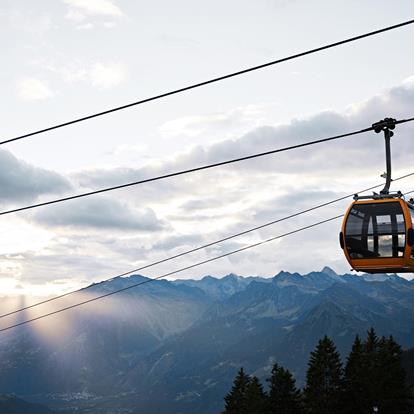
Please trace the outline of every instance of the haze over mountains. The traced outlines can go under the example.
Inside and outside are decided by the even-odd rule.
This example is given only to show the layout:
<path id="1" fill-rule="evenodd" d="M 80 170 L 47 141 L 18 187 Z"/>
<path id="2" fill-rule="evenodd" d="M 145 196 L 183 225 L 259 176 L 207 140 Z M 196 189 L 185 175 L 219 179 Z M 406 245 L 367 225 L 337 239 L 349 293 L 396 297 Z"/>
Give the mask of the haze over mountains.
<path id="1" fill-rule="evenodd" d="M 347 353 L 356 333 L 363 334 L 372 325 L 380 335 L 392 335 L 405 349 L 414 346 L 414 282 L 392 275 L 338 275 L 327 267 L 321 271 L 307 274 L 281 272 L 272 278 L 249 277 L 245 278 L 232 274 L 220 279 L 208 276 L 200 280 L 155 281 L 49 319 L 4 332 L 0 337 L 0 393 L 14 393 L 29 401 L 40 402 L 58 410 L 78 408 L 80 413 L 115 413 L 121 407 L 125 413 L 189 414 L 196 412 L 201 414 L 220 413 L 224 398 L 240 365 L 263 380 L 268 377 L 272 364 L 277 361 L 291 370 L 302 386 L 309 354 L 319 338 L 326 334 L 332 337 L 343 354 Z M 142 276 L 133 276 L 94 286 L 87 291 L 89 297 L 147 280 Z M 76 303 L 79 297 L 70 299 Z M 26 317 L 34 315 L 28 311 Z"/>

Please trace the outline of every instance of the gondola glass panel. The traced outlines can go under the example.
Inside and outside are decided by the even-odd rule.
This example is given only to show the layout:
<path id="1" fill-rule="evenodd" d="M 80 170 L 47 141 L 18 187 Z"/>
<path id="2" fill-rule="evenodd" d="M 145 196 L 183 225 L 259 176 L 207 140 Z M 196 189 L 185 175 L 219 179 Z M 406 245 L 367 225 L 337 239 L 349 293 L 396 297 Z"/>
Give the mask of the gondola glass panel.
<path id="1" fill-rule="evenodd" d="M 351 259 L 391 258 L 403 257 L 406 240 L 405 222 L 403 212 L 399 202 L 391 203 L 377 203 L 355 204 L 351 210 L 345 228 L 345 244 L 349 255 Z"/>

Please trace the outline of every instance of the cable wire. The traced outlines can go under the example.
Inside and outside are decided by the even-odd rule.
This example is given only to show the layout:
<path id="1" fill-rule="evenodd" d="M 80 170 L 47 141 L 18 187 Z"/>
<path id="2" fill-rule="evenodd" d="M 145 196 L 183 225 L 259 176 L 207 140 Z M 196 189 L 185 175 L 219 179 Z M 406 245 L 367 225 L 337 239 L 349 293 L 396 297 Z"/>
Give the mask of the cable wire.
<path id="1" fill-rule="evenodd" d="M 226 165 L 256 158 L 270 155 L 300 148 L 313 145 L 327 142 L 364 133 L 374 130 L 373 126 L 363 129 L 326 138 L 310 141 L 303 143 L 281 148 L 246 156 L 223 161 L 176 172 L 162 175 L 141 180 L 101 189 L 78 194 L 48 201 L 17 208 L 0 212 L 0 216 L 27 210 L 76 199 L 116 190 L 174 177 L 200 171 Z M 404 123 L 414 121 L 414 117 L 412 118 L 399 120 L 395 122 L 395 125 Z"/>
<path id="2" fill-rule="evenodd" d="M 219 162 L 167 174 L 128 183 L 92 191 L 87 192 L 39 203 L 13 209 L 0 212 L 0 216 L 40 207 L 98 194 L 111 191 L 156 181 L 174 177 L 191 173 L 217 167 L 252 159 L 278 153 L 313 145 L 327 142 L 367 132 L 372 131 L 374 127 L 369 127 L 364 129 L 330 137 L 307 142 L 282 148 L 272 150 L 255 154 Z"/>
<path id="3" fill-rule="evenodd" d="M 139 105 L 177 94 L 214 83 L 238 76 L 261 69 L 305 56 L 352 42 L 376 35 L 403 27 L 414 23 L 414 20 L 409 20 L 404 22 L 352 37 L 336 42 L 295 54 L 286 57 L 248 68 L 201 82 L 170 91 L 121 106 L 116 107 L 62 123 L 12 138 L 7 139 L 0 142 L 1 145 L 33 136 L 81 122 Z"/>
<path id="4" fill-rule="evenodd" d="M 26 306 L 10 312 L 0 315 L 0 319 L 44 304 L 48 303 L 97 286 L 117 279 L 149 268 L 195 252 L 249 233 L 304 214 L 346 199 L 353 196 L 355 192 L 318 205 L 311 207 L 289 215 L 234 234 L 214 241 L 168 257 L 117 275 L 96 283 L 87 286 L 80 289 L 75 290 Z M 359 191 L 357 193 L 361 193 L 375 189 L 383 186 L 383 184 L 379 184 Z M 414 172 L 393 179 L 393 181 L 398 181 L 414 175 Z M 412 193 L 410 191 L 404 195 Z"/>
<path id="5" fill-rule="evenodd" d="M 92 302 L 117 294 L 142 285 L 148 283 L 185 271 L 219 259 L 265 244 L 282 238 L 317 226 L 337 219 L 345 216 L 342 214 L 305 226 L 277 236 L 272 237 L 267 239 L 232 251 L 185 267 L 169 272 L 157 277 L 148 279 L 144 281 L 107 293 L 98 296 L 45 314 L 11 325 L 1 329 L 0 332 L 2 332 L 42 319 Z"/>

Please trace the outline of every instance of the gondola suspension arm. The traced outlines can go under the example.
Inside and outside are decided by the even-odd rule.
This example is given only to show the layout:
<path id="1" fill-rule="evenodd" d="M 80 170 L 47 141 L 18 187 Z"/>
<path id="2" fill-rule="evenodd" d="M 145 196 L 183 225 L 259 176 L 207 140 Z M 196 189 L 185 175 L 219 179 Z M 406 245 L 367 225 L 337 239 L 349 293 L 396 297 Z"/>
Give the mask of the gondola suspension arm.
<path id="1" fill-rule="evenodd" d="M 389 192 L 392 180 L 391 152 L 391 137 L 395 134 L 391 131 L 396 127 L 396 124 L 400 122 L 393 118 L 386 118 L 372 125 L 373 130 L 377 133 L 384 132 L 385 144 L 386 166 L 386 172 L 380 176 L 386 179 L 384 187 L 379 194 L 374 192 L 372 196 L 360 196 L 357 194 L 354 195 L 354 200 L 371 199 L 398 198 L 402 197 L 403 195 L 400 190 L 394 193 Z"/>
<path id="2" fill-rule="evenodd" d="M 377 133 L 384 132 L 385 143 L 386 159 L 386 172 L 381 176 L 387 180 L 384 187 L 380 192 L 380 196 L 385 196 L 389 195 L 389 191 L 392 180 L 391 153 L 391 137 L 395 134 L 391 131 L 395 128 L 396 123 L 396 119 L 392 118 L 385 118 L 385 119 L 373 124 L 374 131 Z"/>

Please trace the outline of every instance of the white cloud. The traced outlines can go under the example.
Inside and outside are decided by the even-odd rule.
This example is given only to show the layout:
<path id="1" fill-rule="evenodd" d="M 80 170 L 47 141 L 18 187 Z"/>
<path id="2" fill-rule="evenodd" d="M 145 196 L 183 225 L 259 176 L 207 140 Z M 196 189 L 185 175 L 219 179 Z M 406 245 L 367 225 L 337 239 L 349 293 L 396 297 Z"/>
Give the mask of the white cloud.
<path id="1" fill-rule="evenodd" d="M 125 65 L 118 63 L 111 63 L 107 64 L 97 63 L 92 66 L 89 72 L 89 77 L 92 84 L 94 86 L 101 89 L 105 89 L 113 87 L 118 85 L 126 79 L 127 75 L 127 71 Z"/>
<path id="2" fill-rule="evenodd" d="M 93 23 L 87 22 L 89 23 L 82 24 L 76 27 L 80 30 L 91 30 L 95 27 Z"/>
<path id="3" fill-rule="evenodd" d="M 12 9 L 9 13 L 5 14 L 8 22 L 13 29 L 22 32 L 27 32 L 34 36 L 43 35 L 47 32 L 56 27 L 51 16 L 46 13 L 39 14 L 27 9 L 21 10 L 17 9 Z"/>
<path id="4" fill-rule="evenodd" d="M 116 22 L 112 21 L 110 21 L 102 23 L 103 27 L 110 29 L 111 29 L 117 26 Z"/>
<path id="5" fill-rule="evenodd" d="M 53 237 L 53 233 L 47 230 L 35 226 L 15 217 L 10 217 L 6 220 L 2 221 L 0 224 L 0 229 L 2 236 L 0 239 L 0 255 L 21 254 L 25 252 L 35 252 L 47 247 L 50 241 Z"/>
<path id="6" fill-rule="evenodd" d="M 224 112 L 199 115 L 188 116 L 166 122 L 158 130 L 164 138 L 174 139 L 182 137 L 188 137 L 192 139 L 208 137 L 209 141 L 216 140 L 225 140 L 239 136 L 258 126 L 263 125 L 266 113 L 272 110 L 277 105 L 274 103 L 268 103 L 264 104 L 257 104 L 240 107 Z"/>
<path id="7" fill-rule="evenodd" d="M 7 150 L 0 150 L 0 186 L 2 194 L 0 205 L 6 204 L 17 201 L 28 201 L 33 200 L 44 194 L 57 194 L 72 189 L 71 185 L 69 181 L 56 172 L 33 166 L 17 158 Z"/>
<path id="8" fill-rule="evenodd" d="M 108 156 L 109 155 L 117 157 L 124 157 L 129 154 L 131 154 L 135 157 L 138 155 L 142 157 L 149 148 L 148 144 L 140 143 L 139 144 L 129 145 L 124 144 L 116 146 L 113 150 L 108 152 Z"/>
<path id="9" fill-rule="evenodd" d="M 414 75 L 410 76 L 405 79 L 404 79 L 402 83 L 404 84 L 408 84 L 409 86 L 414 84 Z"/>
<path id="10" fill-rule="evenodd" d="M 86 18 L 86 16 L 78 10 L 72 9 L 72 8 L 67 12 L 66 17 L 67 19 L 74 22 L 75 23 L 82 23 Z"/>
<path id="11" fill-rule="evenodd" d="M 30 77 L 24 77 L 17 82 L 17 94 L 20 99 L 27 101 L 33 101 L 42 100 L 50 98 L 54 96 L 54 92 L 50 89 L 47 83 L 36 78 Z"/>
<path id="12" fill-rule="evenodd" d="M 69 83 L 74 82 L 84 82 L 102 90 L 111 88 L 117 86 L 126 80 L 128 76 L 128 70 L 126 65 L 121 62 L 100 62 L 88 63 L 78 60 L 67 61 L 56 63 L 43 62 L 37 63 L 43 68 L 61 77 L 64 81 Z M 90 23 L 86 23 L 79 26 L 79 28 L 85 30 L 90 29 L 94 26 Z"/>
<path id="13" fill-rule="evenodd" d="M 48 209 L 40 210 L 33 215 L 35 221 L 47 227 L 61 227 L 87 229 L 119 230 L 128 231 L 137 231 L 152 232 L 164 229 L 164 224 L 150 208 L 132 208 L 127 204 L 116 199 L 100 196 L 102 197 L 93 197 L 77 201 L 75 206 L 71 203 L 61 204 Z"/>
<path id="14" fill-rule="evenodd" d="M 63 0 L 71 9 L 67 17 L 70 19 L 79 19 L 81 14 L 93 15 L 97 15 L 117 17 L 122 17 L 123 13 L 119 7 L 111 0 Z"/>

